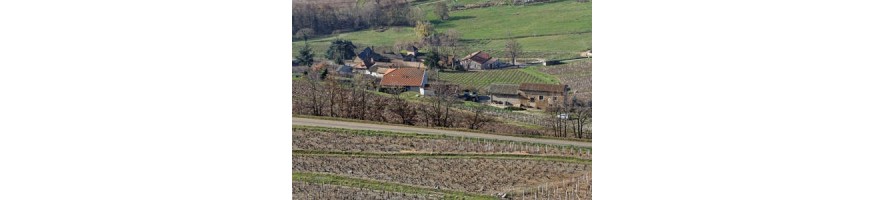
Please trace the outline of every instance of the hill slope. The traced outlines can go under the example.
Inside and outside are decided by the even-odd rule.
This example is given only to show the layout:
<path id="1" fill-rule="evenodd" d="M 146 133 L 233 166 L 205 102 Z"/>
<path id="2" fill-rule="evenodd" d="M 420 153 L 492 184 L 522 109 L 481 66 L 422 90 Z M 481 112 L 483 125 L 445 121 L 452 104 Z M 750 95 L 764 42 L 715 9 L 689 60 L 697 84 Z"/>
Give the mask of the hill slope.
<path id="1" fill-rule="evenodd" d="M 497 6 L 456 11 L 450 11 L 450 20 L 442 21 L 432 14 L 432 8 L 430 3 L 417 6 L 428 13 L 427 19 L 434 24 L 437 32 L 444 32 L 449 29 L 454 29 L 461 33 L 463 42 L 468 51 L 485 50 L 499 57 L 509 33 L 515 37 L 522 45 L 527 57 L 554 59 L 576 57 L 580 51 L 585 50 L 591 47 L 591 38 L 592 23 L 591 3 L 579 3 L 572 0 L 561 0 L 552 2 L 518 6 Z M 413 40 L 418 39 L 411 27 L 394 27 L 380 33 L 374 30 L 364 30 L 309 40 L 315 51 L 320 52 L 326 48 L 331 40 L 335 38 L 347 39 L 363 46 L 391 46 L 397 41 Z M 304 43 L 300 42 L 293 42 L 293 49 L 297 49 Z"/>

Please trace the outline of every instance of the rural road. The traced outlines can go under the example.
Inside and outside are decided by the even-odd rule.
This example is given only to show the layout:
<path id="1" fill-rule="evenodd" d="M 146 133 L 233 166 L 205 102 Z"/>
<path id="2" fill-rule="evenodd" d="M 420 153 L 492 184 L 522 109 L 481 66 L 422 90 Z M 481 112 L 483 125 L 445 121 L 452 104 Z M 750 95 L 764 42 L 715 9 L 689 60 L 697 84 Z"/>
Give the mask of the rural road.
<path id="1" fill-rule="evenodd" d="M 324 127 L 340 128 L 364 130 L 389 131 L 410 133 L 429 134 L 435 134 L 453 136 L 503 140 L 522 142 L 529 142 L 554 145 L 570 145 L 584 147 L 591 147 L 591 143 L 587 142 L 571 141 L 535 138 L 516 137 L 510 136 L 487 134 L 468 132 L 454 131 L 423 128 L 386 125 L 363 123 L 328 120 L 293 117 L 292 121 L 293 125 L 315 126 Z"/>

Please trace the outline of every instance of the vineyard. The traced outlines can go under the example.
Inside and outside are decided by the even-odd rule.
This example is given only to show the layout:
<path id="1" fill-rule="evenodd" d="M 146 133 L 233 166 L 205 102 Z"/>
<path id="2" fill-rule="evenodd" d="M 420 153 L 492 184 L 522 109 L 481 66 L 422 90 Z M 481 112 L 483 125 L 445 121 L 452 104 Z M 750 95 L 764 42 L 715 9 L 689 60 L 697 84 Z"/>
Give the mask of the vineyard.
<path id="1" fill-rule="evenodd" d="M 513 69 L 491 70 L 480 71 L 460 72 L 443 72 L 439 73 L 439 79 L 464 86 L 471 87 L 481 90 L 485 90 L 491 83 L 506 83 L 510 84 L 531 83 L 539 83 L 558 84 L 559 80 L 555 77 L 543 73 L 533 68 L 524 68 L 520 69 Z"/>
<path id="2" fill-rule="evenodd" d="M 499 198 L 510 199 L 590 199 L 591 175 L 590 149 L 564 146 L 554 146 L 491 140 L 483 140 L 435 135 L 310 127 L 293 127 L 293 199 L 495 199 Z"/>
<path id="3" fill-rule="evenodd" d="M 567 84 L 577 98 L 588 100 L 592 99 L 592 63 L 588 61 L 581 61 L 563 65 L 547 66 L 539 68 L 540 71 L 558 77 L 562 84 Z"/>
<path id="4" fill-rule="evenodd" d="M 293 200 L 312 199 L 352 199 L 355 197 L 362 199 L 385 200 L 429 200 L 442 199 L 441 195 L 435 194 L 415 194 L 392 192 L 381 190 L 376 190 L 359 187 L 352 187 L 330 184 L 320 183 L 302 182 L 293 182 L 293 192 L 294 190 Z"/>
<path id="5" fill-rule="evenodd" d="M 294 127 L 293 132 L 293 150 L 341 151 L 356 152 L 394 153 L 398 152 L 439 153 L 476 153 L 556 156 L 588 159 L 592 157 L 591 148 L 564 146 L 540 145 L 531 143 L 478 139 L 437 135 L 428 135 L 375 131 L 306 127 Z"/>

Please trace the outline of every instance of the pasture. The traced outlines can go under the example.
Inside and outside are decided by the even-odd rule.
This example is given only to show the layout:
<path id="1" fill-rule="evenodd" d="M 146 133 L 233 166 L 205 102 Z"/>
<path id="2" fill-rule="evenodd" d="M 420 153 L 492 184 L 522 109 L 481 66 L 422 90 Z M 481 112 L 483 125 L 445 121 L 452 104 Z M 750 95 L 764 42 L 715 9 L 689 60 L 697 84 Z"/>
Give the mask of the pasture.
<path id="1" fill-rule="evenodd" d="M 456 11 L 450 11 L 450 20 L 442 21 L 432 13 L 432 3 L 424 4 L 417 6 L 427 13 L 427 19 L 433 23 L 437 32 L 444 32 L 450 29 L 457 30 L 462 36 L 462 42 L 465 46 L 466 51 L 487 50 L 494 56 L 500 57 L 507 38 L 512 36 L 522 45 L 527 57 L 553 59 L 560 59 L 576 57 L 580 51 L 591 48 L 592 42 L 592 36 L 591 3 L 579 3 L 572 0 L 561 0 L 545 3 L 517 6 L 497 6 Z M 364 30 L 311 39 L 308 41 L 317 53 L 323 53 L 328 46 L 329 42 L 337 38 L 350 40 L 361 46 L 391 46 L 397 41 L 409 41 L 418 39 L 412 27 L 391 27 L 382 32 L 375 30 Z M 293 50 L 297 50 L 304 44 L 300 41 L 293 42 Z"/>

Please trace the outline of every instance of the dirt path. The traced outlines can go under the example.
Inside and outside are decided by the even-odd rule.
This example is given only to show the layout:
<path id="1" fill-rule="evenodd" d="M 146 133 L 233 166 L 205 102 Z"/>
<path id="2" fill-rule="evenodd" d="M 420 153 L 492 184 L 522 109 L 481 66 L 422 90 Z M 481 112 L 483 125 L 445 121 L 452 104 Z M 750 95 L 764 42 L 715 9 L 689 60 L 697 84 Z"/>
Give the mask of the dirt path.
<path id="1" fill-rule="evenodd" d="M 292 121 L 293 125 L 316 126 L 323 127 L 342 128 L 364 130 L 389 131 L 409 133 L 430 134 L 438 134 L 451 136 L 464 137 L 491 139 L 524 142 L 529 142 L 554 145 L 570 145 L 582 147 L 592 147 L 590 142 L 569 141 L 549 139 L 531 138 L 509 136 L 466 132 L 434 129 L 411 127 L 387 125 L 374 124 L 351 122 L 329 120 L 302 118 L 293 117 Z"/>

